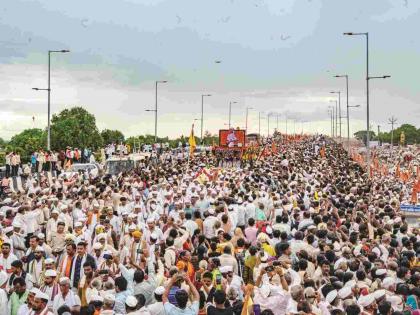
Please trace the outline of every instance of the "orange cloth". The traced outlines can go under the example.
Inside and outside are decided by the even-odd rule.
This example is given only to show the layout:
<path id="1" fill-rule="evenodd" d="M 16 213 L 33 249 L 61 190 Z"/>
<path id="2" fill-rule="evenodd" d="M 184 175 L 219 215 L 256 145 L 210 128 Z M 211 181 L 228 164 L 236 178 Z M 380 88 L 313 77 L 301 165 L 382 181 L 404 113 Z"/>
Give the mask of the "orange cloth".
<path id="1" fill-rule="evenodd" d="M 64 275 L 69 278 L 70 278 L 72 263 L 72 259 L 67 259 L 67 263 L 65 267 Z"/>

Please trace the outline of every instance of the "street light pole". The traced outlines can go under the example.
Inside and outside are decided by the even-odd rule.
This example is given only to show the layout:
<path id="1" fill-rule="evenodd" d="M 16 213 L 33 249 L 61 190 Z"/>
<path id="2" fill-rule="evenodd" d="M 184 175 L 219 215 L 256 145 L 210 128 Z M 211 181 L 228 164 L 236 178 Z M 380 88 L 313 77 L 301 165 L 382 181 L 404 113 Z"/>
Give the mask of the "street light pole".
<path id="1" fill-rule="evenodd" d="M 391 134 L 391 157 L 392 159 L 393 149 L 393 141 L 394 129 L 394 125 L 397 121 L 397 120 L 393 115 L 389 120 L 389 125 L 390 123 L 392 127 Z"/>
<path id="2" fill-rule="evenodd" d="M 155 111 L 154 109 L 155 115 L 155 133 L 154 137 L 155 139 L 155 143 L 157 143 L 157 127 L 158 119 L 157 121 L 158 113 L 158 83 L 167 83 L 167 81 L 165 80 L 161 81 L 155 81 Z"/>
<path id="3" fill-rule="evenodd" d="M 333 109 L 335 118 L 334 124 L 335 130 L 335 135 L 334 135 L 337 139 L 338 135 L 338 107 L 337 102 L 338 104 L 337 100 L 330 100 L 330 102 L 335 102 L 335 111 L 333 107 Z"/>
<path id="4" fill-rule="evenodd" d="M 334 77 L 339 78 L 343 78 L 343 76 L 346 80 L 346 100 L 347 106 L 346 104 L 347 126 L 347 142 L 348 152 L 350 152 L 350 134 L 349 117 L 349 98 L 348 79 L 348 75 L 346 74 L 344 75 L 337 75 Z M 341 113 L 341 110 L 340 111 Z"/>
<path id="5" fill-rule="evenodd" d="M 339 131 L 339 135 L 341 141 L 341 129 L 342 131 L 341 124 L 341 117 L 342 119 L 341 112 L 341 91 L 332 91 L 329 93 L 334 94 L 338 94 L 339 98 L 338 105 L 338 117 Z"/>
<path id="6" fill-rule="evenodd" d="M 212 95 L 210 94 L 202 94 L 201 97 L 202 95 L 201 110 L 201 144 L 202 146 L 204 142 L 203 139 L 203 128 L 204 112 L 204 97 L 209 97 Z"/>
<path id="7" fill-rule="evenodd" d="M 51 85 L 50 87 L 51 79 L 50 81 L 51 75 L 51 54 L 54 53 L 66 53 L 71 52 L 68 50 L 49 50 L 48 53 L 48 88 L 46 89 L 37 89 L 40 90 L 47 90 L 48 92 L 48 107 L 47 112 L 48 110 L 47 117 L 48 115 L 47 134 L 47 149 L 50 150 L 51 148 L 51 130 L 50 125 L 51 125 L 50 121 L 51 113 L 51 103 L 50 105 L 51 97 Z"/>

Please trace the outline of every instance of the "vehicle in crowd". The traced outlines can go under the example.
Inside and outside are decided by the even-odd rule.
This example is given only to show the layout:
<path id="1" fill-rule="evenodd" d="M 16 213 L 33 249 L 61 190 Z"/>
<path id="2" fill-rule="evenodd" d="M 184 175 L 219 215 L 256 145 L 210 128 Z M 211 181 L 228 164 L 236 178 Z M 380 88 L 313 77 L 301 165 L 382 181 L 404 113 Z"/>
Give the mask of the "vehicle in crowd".
<path id="1" fill-rule="evenodd" d="M 113 156 L 109 158 L 105 161 L 105 175 L 116 175 L 123 172 L 127 172 L 134 169 L 138 167 L 141 161 L 151 156 L 151 152 L 140 152 L 122 156 Z"/>
<path id="2" fill-rule="evenodd" d="M 90 176 L 91 177 L 95 178 L 100 175 L 101 175 L 102 166 L 100 164 L 94 163 L 76 163 L 72 165 L 70 169 L 64 172 L 63 174 L 66 178 L 70 178 L 74 176 L 76 174 L 85 174 Z"/>

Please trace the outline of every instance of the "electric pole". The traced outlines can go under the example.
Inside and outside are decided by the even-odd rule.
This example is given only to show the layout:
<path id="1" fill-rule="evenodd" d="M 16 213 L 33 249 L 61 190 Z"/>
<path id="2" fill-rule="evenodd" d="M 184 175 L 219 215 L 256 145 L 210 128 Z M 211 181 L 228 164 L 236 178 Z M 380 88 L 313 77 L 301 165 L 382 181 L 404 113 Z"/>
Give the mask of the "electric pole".
<path id="1" fill-rule="evenodd" d="M 391 131 L 391 156 L 392 158 L 393 150 L 393 139 L 394 129 L 394 125 L 397 121 L 397 120 L 393 115 L 389 120 L 389 125 L 390 123 L 392 128 Z"/>

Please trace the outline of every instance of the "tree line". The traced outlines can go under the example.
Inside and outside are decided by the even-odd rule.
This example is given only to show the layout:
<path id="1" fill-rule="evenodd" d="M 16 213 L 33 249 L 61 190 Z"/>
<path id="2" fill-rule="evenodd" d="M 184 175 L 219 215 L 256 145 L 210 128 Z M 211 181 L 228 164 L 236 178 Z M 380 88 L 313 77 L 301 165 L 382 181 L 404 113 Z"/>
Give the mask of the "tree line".
<path id="1" fill-rule="evenodd" d="M 409 145 L 416 144 L 420 144 L 420 128 L 416 128 L 416 127 L 410 124 L 403 124 L 399 127 L 393 130 L 393 137 L 391 131 L 387 132 L 381 132 L 378 134 L 371 130 L 369 134 L 370 136 L 370 140 L 377 141 L 381 143 L 386 143 L 390 144 L 392 139 L 393 146 L 400 144 L 401 134 L 404 133 L 405 139 L 404 144 Z M 361 130 L 354 133 L 355 138 L 362 141 L 366 144 L 366 137 L 367 133 L 366 130 Z"/>
<path id="2" fill-rule="evenodd" d="M 52 116 L 51 123 L 51 149 L 55 151 L 64 150 L 68 147 L 81 149 L 88 148 L 95 151 L 111 143 L 124 143 L 129 145 L 131 149 L 140 145 L 149 144 L 154 144 L 154 135 L 142 135 L 126 138 L 122 132 L 118 130 L 105 129 L 100 132 L 96 124 L 96 119 L 94 115 L 90 113 L 82 107 L 72 107 Z M 8 141 L 0 138 L 0 165 L 4 163 L 4 158 L 5 152 L 15 151 L 21 155 L 22 161 L 27 162 L 33 152 L 47 149 L 47 129 L 31 128 L 23 131 L 15 135 Z M 158 143 L 168 143 L 170 147 L 175 148 L 181 143 L 183 144 L 188 143 L 189 135 L 183 135 L 174 140 L 167 137 L 158 137 Z M 211 145 L 218 142 L 218 137 L 213 135 L 206 131 L 203 137 L 203 141 L 205 145 Z M 201 144 L 200 139 L 196 136 L 196 143 Z"/>

